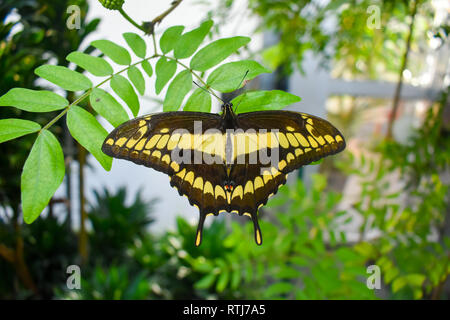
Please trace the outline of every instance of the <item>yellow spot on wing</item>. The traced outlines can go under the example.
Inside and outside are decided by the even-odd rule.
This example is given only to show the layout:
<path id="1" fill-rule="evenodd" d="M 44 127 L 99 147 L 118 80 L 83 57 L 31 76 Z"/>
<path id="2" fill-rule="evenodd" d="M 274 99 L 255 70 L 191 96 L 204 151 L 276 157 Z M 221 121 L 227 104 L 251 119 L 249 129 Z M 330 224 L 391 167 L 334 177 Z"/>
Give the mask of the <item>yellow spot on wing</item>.
<path id="1" fill-rule="evenodd" d="M 107 145 L 113 145 L 114 144 L 114 140 L 111 138 L 109 138 L 106 142 Z"/>
<path id="2" fill-rule="evenodd" d="M 272 179 L 272 174 L 271 176 L 270 171 L 266 170 L 264 174 L 263 175 L 263 179 L 265 184 Z"/>
<path id="3" fill-rule="evenodd" d="M 204 184 L 204 188 L 203 189 L 204 193 L 209 193 L 214 196 L 214 192 L 212 184 L 208 181 L 207 180 Z"/>
<path id="4" fill-rule="evenodd" d="M 258 245 L 261 245 L 262 243 L 260 230 L 258 228 L 256 231 L 256 241 Z"/>
<path id="5" fill-rule="evenodd" d="M 254 188 L 255 190 L 264 186 L 264 184 L 262 178 L 258 176 L 258 177 L 255 178 L 254 183 Z"/>
<path id="6" fill-rule="evenodd" d="M 180 168 L 178 163 L 174 162 L 173 161 L 170 165 L 172 169 L 176 172 L 178 172 Z"/>
<path id="7" fill-rule="evenodd" d="M 287 162 L 289 163 L 296 158 L 294 156 L 292 153 L 288 153 L 286 157 Z"/>
<path id="8" fill-rule="evenodd" d="M 289 131 L 295 131 L 295 128 L 291 127 L 292 126 L 288 126 L 285 128 Z"/>
<path id="9" fill-rule="evenodd" d="M 116 143 L 117 146 L 122 147 L 125 143 L 127 140 L 127 138 L 121 137 L 123 138 L 119 138 Z"/>
<path id="10" fill-rule="evenodd" d="M 284 134 L 284 133 L 279 132 L 278 135 L 278 139 L 281 146 L 281 147 L 285 148 L 289 148 L 289 143 L 285 135 Z"/>
<path id="11" fill-rule="evenodd" d="M 161 160 L 163 162 L 168 165 L 169 165 L 170 161 L 170 156 L 167 154 L 163 156 Z"/>
<path id="12" fill-rule="evenodd" d="M 141 137 L 141 139 L 138 143 L 134 148 L 134 149 L 139 151 L 143 149 L 146 142 L 146 139 L 142 139 Z"/>
<path id="13" fill-rule="evenodd" d="M 193 183 L 194 179 L 194 175 L 193 171 L 189 171 L 191 172 L 188 172 L 184 178 L 184 181 L 188 182 L 191 186 Z"/>
<path id="14" fill-rule="evenodd" d="M 194 188 L 199 189 L 203 189 L 203 178 L 201 177 L 197 177 L 195 180 L 194 184 L 193 185 Z"/>
<path id="15" fill-rule="evenodd" d="M 287 164 L 285 160 L 281 160 L 278 165 L 279 170 L 283 170 L 286 166 Z"/>
<path id="16" fill-rule="evenodd" d="M 164 148 L 166 145 L 170 137 L 171 136 L 167 134 L 167 135 L 162 136 L 157 145 L 157 148 L 160 149 Z"/>
<path id="17" fill-rule="evenodd" d="M 297 157 L 301 155 L 302 153 L 303 155 L 303 150 L 301 148 L 297 148 L 295 151 L 295 156 Z"/>
<path id="18" fill-rule="evenodd" d="M 317 148 L 318 147 L 318 143 L 314 140 L 312 136 L 308 136 L 308 139 L 310 143 L 313 148 Z"/>
<path id="19" fill-rule="evenodd" d="M 336 135 L 335 140 L 336 138 L 336 142 L 340 142 L 343 141 L 342 137 L 340 135 Z"/>
<path id="20" fill-rule="evenodd" d="M 179 148 L 182 149 L 192 149 L 193 145 L 193 136 L 190 134 L 183 134 L 181 137 L 181 138 L 178 143 Z"/>
<path id="21" fill-rule="evenodd" d="M 158 134 L 150 138 L 150 139 L 147 143 L 145 147 L 146 149 L 150 149 L 154 147 L 160 138 L 162 136 Z"/>
<path id="22" fill-rule="evenodd" d="M 169 128 L 164 128 L 159 131 L 162 133 L 168 133 L 169 132 Z"/>
<path id="23" fill-rule="evenodd" d="M 169 141 L 167 145 L 167 148 L 169 151 L 174 149 L 177 145 L 181 137 L 181 134 L 177 133 L 176 133 L 172 135 L 171 134 Z"/>
<path id="24" fill-rule="evenodd" d="M 236 198 L 237 197 L 241 197 L 239 198 L 243 199 L 243 189 L 241 185 L 237 186 L 234 190 L 232 197 L 232 199 Z"/>
<path id="25" fill-rule="evenodd" d="M 217 185 L 216 184 L 215 191 L 215 198 L 218 199 L 218 197 L 223 197 L 221 198 L 226 199 L 225 191 L 224 190 L 221 186 Z"/>
<path id="26" fill-rule="evenodd" d="M 144 120 L 140 120 L 139 122 L 139 126 L 142 127 L 147 125 L 147 122 Z"/>
<path id="27" fill-rule="evenodd" d="M 287 133 L 286 136 L 288 139 L 290 144 L 294 147 L 298 147 L 299 145 L 299 143 L 292 133 Z"/>
<path id="28" fill-rule="evenodd" d="M 244 194 L 251 193 L 253 193 L 254 192 L 253 187 L 253 182 L 251 181 L 247 181 L 246 186 L 245 184 Z"/>
<path id="29" fill-rule="evenodd" d="M 200 245 L 201 235 L 201 231 L 199 230 L 198 229 L 197 233 L 195 245 L 198 246 Z"/>
<path id="30" fill-rule="evenodd" d="M 161 152 L 157 150 L 155 150 L 152 154 L 153 157 L 160 158 L 161 156 Z"/>
<path id="31" fill-rule="evenodd" d="M 335 142 L 335 141 L 331 135 L 325 135 L 325 140 L 326 138 L 327 142 L 331 144 L 331 143 Z"/>
<path id="32" fill-rule="evenodd" d="M 294 134 L 296 138 L 300 143 L 303 147 L 309 147 L 310 145 L 307 140 L 303 135 L 299 133 L 296 133 Z"/>
<path id="33" fill-rule="evenodd" d="M 184 177 L 186 173 L 186 169 L 184 168 L 183 170 L 176 174 L 176 176 L 181 177 L 179 178 L 184 179 Z"/>

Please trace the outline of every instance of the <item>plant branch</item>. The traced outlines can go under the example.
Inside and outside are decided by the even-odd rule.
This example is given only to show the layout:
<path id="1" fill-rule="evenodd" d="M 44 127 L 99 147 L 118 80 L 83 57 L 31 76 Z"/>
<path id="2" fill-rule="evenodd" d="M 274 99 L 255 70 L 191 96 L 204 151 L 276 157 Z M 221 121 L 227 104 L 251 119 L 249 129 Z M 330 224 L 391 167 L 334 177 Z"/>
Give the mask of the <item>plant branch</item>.
<path id="1" fill-rule="evenodd" d="M 161 23 L 163 19 L 173 11 L 183 0 L 176 0 L 171 3 L 171 7 L 167 10 L 152 20 L 152 22 L 153 26 L 154 26 L 159 23 Z"/>
<path id="2" fill-rule="evenodd" d="M 171 7 L 156 17 L 151 21 L 142 23 L 141 25 L 139 24 L 126 13 L 123 9 L 124 8 L 119 9 L 120 14 L 129 22 L 134 26 L 145 33 L 145 34 L 150 35 L 148 34 L 154 35 L 154 29 L 155 25 L 161 23 L 166 16 L 170 14 L 173 10 L 179 6 L 183 0 L 175 0 L 171 3 Z M 156 52 L 156 45 L 155 47 L 155 54 Z"/>
<path id="3" fill-rule="evenodd" d="M 408 60 L 408 56 L 410 51 L 411 45 L 414 29 L 415 19 L 419 0 L 415 0 L 413 6 L 411 17 L 411 22 L 409 27 L 409 31 L 407 39 L 405 51 L 403 56 L 402 63 L 401 67 L 399 71 L 399 77 L 396 88 L 393 103 L 391 112 L 389 116 L 388 128 L 386 135 L 386 139 L 391 139 L 393 134 L 393 124 L 395 120 L 397 113 L 400 100 L 401 91 L 403 83 L 403 73 L 406 68 Z"/>
<path id="4" fill-rule="evenodd" d="M 146 33 L 147 33 L 147 31 L 144 27 L 143 25 L 140 25 L 133 19 L 121 8 L 122 9 L 119 9 L 120 14 L 128 21 L 134 26 L 140 30 Z"/>

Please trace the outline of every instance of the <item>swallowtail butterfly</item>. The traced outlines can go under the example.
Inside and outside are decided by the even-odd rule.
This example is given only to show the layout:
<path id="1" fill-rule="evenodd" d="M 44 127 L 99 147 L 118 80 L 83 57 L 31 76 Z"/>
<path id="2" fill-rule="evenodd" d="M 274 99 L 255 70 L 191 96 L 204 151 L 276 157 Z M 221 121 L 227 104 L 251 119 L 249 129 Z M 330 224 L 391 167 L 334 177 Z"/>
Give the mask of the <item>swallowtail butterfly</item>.
<path id="1" fill-rule="evenodd" d="M 165 112 L 143 116 L 124 123 L 112 131 L 105 140 L 102 149 L 104 153 L 115 158 L 124 159 L 155 169 L 169 175 L 171 186 L 177 189 L 180 195 L 187 196 L 191 205 L 198 207 L 200 215 L 195 243 L 198 247 L 201 243 L 203 226 L 206 216 L 227 212 L 249 216 L 253 222 L 255 240 L 258 245 L 262 244 L 262 237 L 258 221 L 258 209 L 267 203 L 268 198 L 276 193 L 279 187 L 286 183 L 288 173 L 310 163 L 329 155 L 335 154 L 345 149 L 345 141 L 342 135 L 335 127 L 325 120 L 308 114 L 286 111 L 264 111 L 236 114 L 231 103 L 224 103 L 222 107 L 222 114 L 217 114 L 198 112 Z"/>

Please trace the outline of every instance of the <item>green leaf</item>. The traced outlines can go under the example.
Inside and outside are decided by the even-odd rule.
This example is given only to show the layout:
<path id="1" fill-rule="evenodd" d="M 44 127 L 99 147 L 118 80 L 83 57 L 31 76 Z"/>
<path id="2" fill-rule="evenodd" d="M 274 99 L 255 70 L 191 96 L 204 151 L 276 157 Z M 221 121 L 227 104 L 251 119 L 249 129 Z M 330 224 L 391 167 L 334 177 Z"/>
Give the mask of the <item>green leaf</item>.
<path id="1" fill-rule="evenodd" d="M 14 119 L 0 119 L 0 143 L 7 141 L 29 134 L 36 132 L 40 130 L 41 126 L 35 122 L 27 120 L 18 119 Z"/>
<path id="2" fill-rule="evenodd" d="M 180 107 L 182 103 L 184 98 L 191 89 L 192 87 L 192 76 L 190 70 L 184 70 L 177 75 L 171 83 L 167 91 L 165 99 L 163 105 L 163 111 L 177 111 Z"/>
<path id="3" fill-rule="evenodd" d="M 203 89 L 199 88 L 197 88 L 188 99 L 183 109 L 185 111 L 211 112 L 211 96 L 208 92 Z"/>
<path id="4" fill-rule="evenodd" d="M 52 133 L 44 129 L 39 135 L 34 144 L 23 168 L 21 179 L 21 197 L 24 222 L 31 223 L 38 217 L 48 204 L 50 200 L 62 182 L 65 174 L 65 168 L 63 152 L 61 147 L 58 141 Z"/>
<path id="5" fill-rule="evenodd" d="M 265 290 L 265 294 L 267 297 L 276 296 L 276 295 L 289 293 L 293 291 L 295 287 L 290 283 L 284 282 L 279 282 L 271 285 Z"/>
<path id="6" fill-rule="evenodd" d="M 115 75 L 111 80 L 110 85 L 113 90 L 128 106 L 132 112 L 135 117 L 139 114 L 140 105 L 139 100 L 137 95 L 129 81 L 124 77 L 120 75 Z"/>
<path id="7" fill-rule="evenodd" d="M 141 64 L 141 65 L 143 69 L 150 78 L 153 74 L 153 70 L 151 65 L 148 60 L 144 60 Z"/>
<path id="8" fill-rule="evenodd" d="M 229 281 L 230 275 L 229 271 L 227 270 L 223 270 L 221 274 L 219 275 L 216 286 L 216 289 L 219 293 L 224 291 Z"/>
<path id="9" fill-rule="evenodd" d="M 209 44 L 197 52 L 192 59 L 190 63 L 190 67 L 195 70 L 201 71 L 205 71 L 214 66 L 218 64 L 235 52 L 241 47 L 249 43 L 251 39 L 247 37 L 241 37 L 236 37 L 221 39 L 215 41 Z"/>
<path id="10" fill-rule="evenodd" d="M 48 112 L 62 109 L 68 106 L 69 102 L 64 98 L 53 92 L 49 91 L 39 91 L 21 88 L 13 88 L 4 95 L 0 97 L 0 106 L 8 106 L 15 107 L 22 110 L 32 112 Z"/>
<path id="11" fill-rule="evenodd" d="M 128 77 L 136 88 L 140 95 L 144 95 L 145 93 L 145 80 L 141 72 L 137 67 L 133 66 L 131 67 L 130 67 L 127 73 Z"/>
<path id="12" fill-rule="evenodd" d="M 292 94 L 283 91 L 277 90 L 273 90 L 271 91 L 257 91 L 247 92 L 233 99 L 231 102 L 234 106 L 238 106 L 237 110 L 241 113 L 248 112 L 268 110 L 279 110 L 289 105 L 297 102 L 301 100 L 300 98 Z"/>
<path id="13" fill-rule="evenodd" d="M 175 73 L 177 68 L 177 64 L 174 60 L 168 59 L 164 58 L 166 57 L 161 57 L 156 64 L 155 70 L 156 74 L 156 79 L 155 88 L 156 94 L 159 94 L 164 87 L 173 76 Z"/>
<path id="14" fill-rule="evenodd" d="M 184 29 L 184 26 L 173 26 L 169 28 L 163 33 L 163 34 L 160 39 L 160 45 L 161 51 L 165 54 L 171 51 L 177 43 L 179 40 L 182 33 Z"/>
<path id="15" fill-rule="evenodd" d="M 232 273 L 231 279 L 231 283 L 230 285 L 231 289 L 236 290 L 238 288 L 241 281 L 241 271 L 239 269 L 235 269 Z"/>
<path id="16" fill-rule="evenodd" d="M 145 41 L 140 36 L 135 33 L 130 32 L 128 33 L 124 33 L 123 36 L 126 41 L 128 45 L 133 51 L 136 55 L 136 56 L 142 58 L 143 60 L 146 56 L 146 52 L 147 48 Z"/>
<path id="17" fill-rule="evenodd" d="M 189 32 L 185 33 L 180 37 L 175 45 L 174 50 L 174 54 L 175 58 L 180 59 L 187 58 L 191 56 L 196 51 L 203 41 L 206 36 L 209 32 L 213 24 L 213 20 L 209 20 L 199 25 L 201 26 Z"/>
<path id="18" fill-rule="evenodd" d="M 241 60 L 243 61 L 232 62 L 222 65 L 214 70 L 209 76 L 207 80 L 207 84 L 213 88 L 221 92 L 231 92 L 238 89 L 244 85 L 246 80 L 250 80 L 263 73 L 269 73 L 270 71 L 261 65 L 257 62 L 252 60 Z M 247 70 L 248 74 L 245 76 Z M 241 82 L 243 83 L 238 87 Z M 245 75 L 244 81 L 243 80 Z"/>
<path id="19" fill-rule="evenodd" d="M 84 75 L 72 70 L 62 66 L 47 65 L 43 65 L 35 70 L 35 74 L 48 81 L 55 84 L 68 91 L 83 91 L 88 89 L 92 87 L 92 82 Z"/>
<path id="20" fill-rule="evenodd" d="M 111 60 L 120 65 L 127 65 L 131 64 L 131 57 L 129 53 L 126 49 L 121 46 L 114 43 L 108 40 L 96 40 L 91 43 L 92 46 L 98 49 L 111 59 Z"/>
<path id="21" fill-rule="evenodd" d="M 407 283 L 407 279 L 404 277 L 400 277 L 396 279 L 392 282 L 392 290 L 394 294 L 404 287 Z"/>
<path id="22" fill-rule="evenodd" d="M 112 158 L 104 154 L 101 150 L 102 145 L 108 133 L 99 123 L 94 116 L 87 111 L 77 106 L 72 106 L 69 110 L 67 116 L 67 125 L 72 136 L 95 157 L 106 171 L 110 171 L 112 164 Z"/>
<path id="23" fill-rule="evenodd" d="M 194 284 L 194 287 L 197 289 L 207 289 L 211 287 L 214 282 L 216 278 L 216 274 L 215 273 L 211 273 L 209 274 L 208 274 Z"/>
<path id="24" fill-rule="evenodd" d="M 94 75 L 99 77 L 106 76 L 113 74 L 114 70 L 108 62 L 103 59 L 99 57 L 95 57 L 81 52 L 72 52 L 67 56 L 67 60 L 76 64 L 89 72 Z"/>
<path id="25" fill-rule="evenodd" d="M 129 120 L 127 113 L 119 102 L 111 95 L 107 92 L 102 89 L 98 88 L 94 88 L 90 96 L 90 100 L 91 104 L 95 111 L 103 117 L 115 127 Z"/>

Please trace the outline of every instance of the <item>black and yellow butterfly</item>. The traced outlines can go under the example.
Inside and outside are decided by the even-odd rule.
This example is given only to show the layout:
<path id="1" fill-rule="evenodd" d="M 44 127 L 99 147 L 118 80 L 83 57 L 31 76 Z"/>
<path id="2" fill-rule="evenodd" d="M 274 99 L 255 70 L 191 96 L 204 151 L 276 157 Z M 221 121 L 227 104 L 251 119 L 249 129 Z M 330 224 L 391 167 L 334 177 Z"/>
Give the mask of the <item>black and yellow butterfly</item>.
<path id="1" fill-rule="evenodd" d="M 341 133 L 327 121 L 307 114 L 287 111 L 264 111 L 236 114 L 231 103 L 225 103 L 222 107 L 222 115 L 198 112 L 165 112 L 148 115 L 131 120 L 119 126 L 108 135 L 102 147 L 103 152 L 112 157 L 129 160 L 168 174 L 171 186 L 177 189 L 180 195 L 186 195 L 191 205 L 196 206 L 201 212 L 195 242 L 197 246 L 201 243 L 203 226 L 206 216 L 226 212 L 230 212 L 248 216 L 253 220 L 255 240 L 259 246 L 263 241 L 257 218 L 258 209 L 267 203 L 268 198 L 277 192 L 278 188 L 285 183 L 289 172 L 329 155 L 335 154 L 345 149 L 345 142 Z"/>

